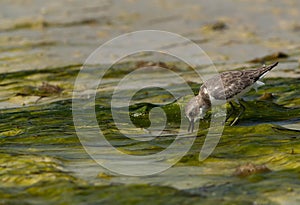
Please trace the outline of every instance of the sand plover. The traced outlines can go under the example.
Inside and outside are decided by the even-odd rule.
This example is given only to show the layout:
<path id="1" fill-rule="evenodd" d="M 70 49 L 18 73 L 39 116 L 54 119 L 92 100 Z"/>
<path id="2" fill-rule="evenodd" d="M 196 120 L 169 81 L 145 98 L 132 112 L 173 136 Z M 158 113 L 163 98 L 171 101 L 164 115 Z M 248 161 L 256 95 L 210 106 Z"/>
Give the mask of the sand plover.
<path id="1" fill-rule="evenodd" d="M 206 113 L 211 107 L 212 104 L 216 105 L 220 104 L 217 102 L 229 102 L 232 108 L 232 112 L 226 116 L 226 122 L 232 114 L 234 108 L 231 101 L 234 100 L 241 106 L 241 110 L 237 117 L 233 121 L 230 125 L 234 125 L 242 114 L 246 108 L 240 103 L 239 103 L 238 99 L 252 88 L 256 89 L 264 84 L 263 82 L 259 81 L 266 73 L 276 66 L 277 66 L 278 62 L 276 63 L 256 69 L 245 70 L 239 71 L 228 71 L 220 73 L 220 75 L 213 77 L 209 79 L 200 87 L 199 94 L 191 99 L 188 103 L 185 108 L 185 114 L 189 121 L 188 132 L 193 132 L 194 128 L 194 123 L 199 119 L 203 119 Z"/>

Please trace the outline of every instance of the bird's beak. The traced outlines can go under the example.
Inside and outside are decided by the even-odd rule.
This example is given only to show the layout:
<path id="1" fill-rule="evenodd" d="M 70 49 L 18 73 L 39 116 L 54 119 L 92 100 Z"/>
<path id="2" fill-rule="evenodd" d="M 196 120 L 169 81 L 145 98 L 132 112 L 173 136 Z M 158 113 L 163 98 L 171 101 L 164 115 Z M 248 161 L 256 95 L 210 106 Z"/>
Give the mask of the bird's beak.
<path id="1" fill-rule="evenodd" d="M 194 120 L 193 118 L 190 122 L 189 120 L 189 124 L 188 131 L 190 133 L 192 133 L 194 129 Z"/>

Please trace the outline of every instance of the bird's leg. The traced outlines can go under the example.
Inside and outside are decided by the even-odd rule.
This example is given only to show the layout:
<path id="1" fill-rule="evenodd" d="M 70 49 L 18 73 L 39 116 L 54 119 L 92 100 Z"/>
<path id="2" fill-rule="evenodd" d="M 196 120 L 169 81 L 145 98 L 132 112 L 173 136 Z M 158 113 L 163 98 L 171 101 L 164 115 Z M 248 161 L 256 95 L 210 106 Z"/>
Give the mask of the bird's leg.
<path id="1" fill-rule="evenodd" d="M 244 112 L 246 108 L 245 107 L 241 102 L 238 102 L 238 103 L 240 106 L 241 110 L 239 114 L 238 115 L 230 125 L 231 126 L 232 126 L 237 122 L 240 117 Z"/>
<path id="2" fill-rule="evenodd" d="M 193 132 L 194 128 L 194 119 L 192 119 L 189 123 L 188 132 L 191 133 Z"/>
<path id="3" fill-rule="evenodd" d="M 231 107 L 230 111 L 227 115 L 225 121 L 226 123 L 227 121 L 230 117 L 231 117 L 235 110 L 235 108 L 231 101 L 229 101 L 229 103 Z"/>
<path id="4" fill-rule="evenodd" d="M 194 120 L 192 123 L 191 129 L 191 133 L 195 132 L 194 131 Z"/>

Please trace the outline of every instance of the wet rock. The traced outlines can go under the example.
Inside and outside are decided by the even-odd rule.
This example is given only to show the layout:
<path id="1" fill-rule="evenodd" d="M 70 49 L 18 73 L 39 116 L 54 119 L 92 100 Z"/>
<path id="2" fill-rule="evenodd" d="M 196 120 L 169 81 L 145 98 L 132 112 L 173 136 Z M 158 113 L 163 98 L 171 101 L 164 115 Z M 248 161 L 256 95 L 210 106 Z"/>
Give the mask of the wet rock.
<path id="1" fill-rule="evenodd" d="M 50 96 L 56 94 L 60 94 L 63 90 L 60 86 L 56 85 L 52 85 L 48 83 L 44 82 L 43 82 L 42 86 L 38 86 L 39 96 L 44 97 Z"/>
<path id="2" fill-rule="evenodd" d="M 267 93 L 265 93 L 258 98 L 258 100 L 273 100 L 274 98 L 273 94 L 271 93 L 265 92 Z"/>
<path id="3" fill-rule="evenodd" d="M 160 62 L 160 61 L 158 62 L 144 61 L 140 61 L 136 63 L 136 68 L 149 67 L 157 67 L 164 68 L 172 70 L 177 70 L 177 67 L 174 65 L 170 65 L 164 62 Z"/>
<path id="4" fill-rule="evenodd" d="M 265 165 L 257 165 L 250 163 L 248 163 L 244 165 L 239 165 L 241 166 L 237 167 L 233 175 L 235 176 L 244 177 L 255 174 L 270 172 L 272 171 Z"/>
<path id="5" fill-rule="evenodd" d="M 204 25 L 203 30 L 206 31 L 221 31 L 226 29 L 229 27 L 222 21 L 216 21 L 218 22 L 214 22 L 209 24 Z"/>
<path id="6" fill-rule="evenodd" d="M 17 93 L 17 95 L 22 96 L 32 96 L 47 97 L 52 96 L 58 94 L 60 94 L 63 90 L 60 86 L 56 85 L 48 84 L 50 83 L 43 82 L 43 84 L 42 85 L 37 87 L 31 86 L 24 86 L 21 91 Z"/>
<path id="7" fill-rule="evenodd" d="M 267 61 L 271 61 L 279 59 L 287 58 L 289 57 L 288 54 L 287 54 L 283 52 L 277 52 L 269 55 L 263 56 L 265 57 L 256 58 L 252 60 L 248 61 L 251 63 L 263 63 Z"/>

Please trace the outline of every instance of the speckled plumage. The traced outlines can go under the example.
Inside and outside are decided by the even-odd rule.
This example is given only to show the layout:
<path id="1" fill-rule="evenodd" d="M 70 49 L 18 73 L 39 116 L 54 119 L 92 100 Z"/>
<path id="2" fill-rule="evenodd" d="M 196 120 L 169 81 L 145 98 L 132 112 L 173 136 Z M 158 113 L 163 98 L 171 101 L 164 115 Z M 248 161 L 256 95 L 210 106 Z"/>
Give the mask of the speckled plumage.
<path id="1" fill-rule="evenodd" d="M 273 68 L 279 63 L 277 62 L 267 67 L 265 66 L 264 66 L 260 68 L 256 69 L 236 71 L 230 71 L 222 72 L 219 76 L 215 76 L 206 81 L 201 87 L 200 92 L 205 88 L 207 88 L 209 95 L 218 100 L 229 100 L 233 98 L 243 92 L 248 87 L 253 85 L 267 72 Z"/>
<path id="2" fill-rule="evenodd" d="M 185 113 L 190 122 L 190 125 L 188 131 L 193 131 L 195 121 L 204 117 L 206 112 L 211 106 L 211 104 L 219 104 L 215 102 L 223 103 L 234 99 L 237 100 L 244 94 L 249 91 L 252 87 L 256 88 L 264 84 L 258 81 L 261 78 L 269 71 L 276 66 L 277 66 L 278 62 L 277 62 L 269 66 L 264 66 L 260 68 L 256 69 L 243 70 L 239 71 L 228 71 L 220 73 L 220 75 L 213 77 L 209 79 L 200 87 L 199 94 L 190 100 L 185 109 Z M 241 114 L 241 112 L 234 121 L 234 124 L 237 119 Z M 245 108 L 241 105 L 243 109 Z"/>

